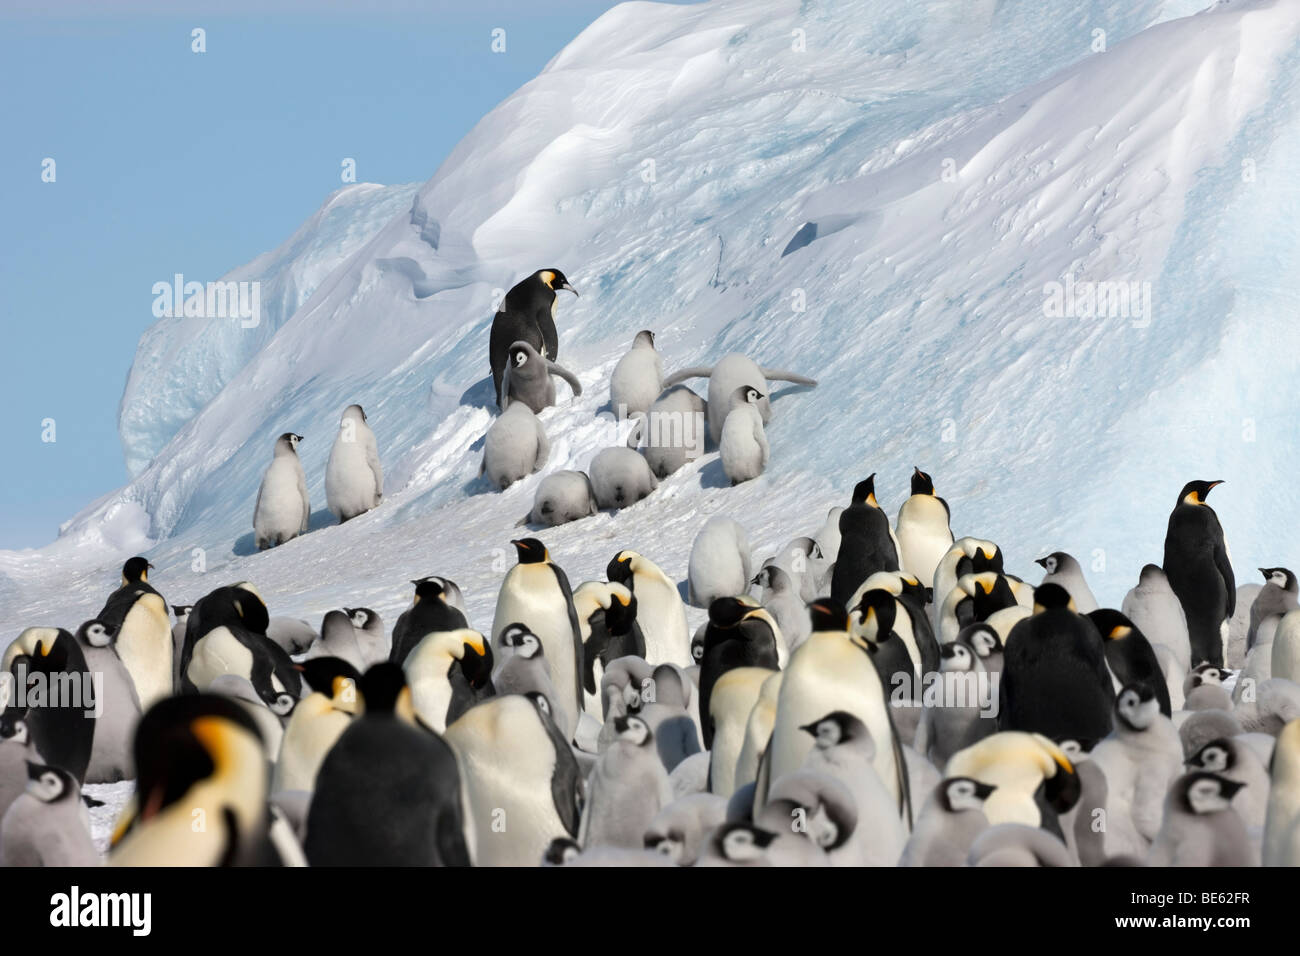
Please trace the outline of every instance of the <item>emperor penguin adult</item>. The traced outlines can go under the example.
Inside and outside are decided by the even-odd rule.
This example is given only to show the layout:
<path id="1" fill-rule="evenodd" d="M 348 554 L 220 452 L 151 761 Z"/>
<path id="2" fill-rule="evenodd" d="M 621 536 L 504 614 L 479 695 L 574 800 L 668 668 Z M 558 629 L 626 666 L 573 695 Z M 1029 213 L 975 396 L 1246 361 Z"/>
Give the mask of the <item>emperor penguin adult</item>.
<path id="1" fill-rule="evenodd" d="M 778 696 L 776 722 L 755 793 L 756 807 L 766 799 L 766 783 L 802 766 L 815 742 L 803 728 L 831 712 L 842 711 L 859 718 L 877 745 L 873 766 L 892 797 L 896 811 L 910 829 L 911 807 L 906 768 L 900 742 L 890 716 L 887 692 L 862 640 L 850 634 L 848 612 L 840 603 L 829 597 L 814 601 L 809 607 L 813 633 L 792 653 L 783 675 Z"/>
<path id="2" fill-rule="evenodd" d="M 1158 704 L 1160 712 L 1166 717 L 1173 716 L 1169 691 L 1160 663 L 1152 646 L 1139 629 L 1120 612 L 1106 608 L 1096 610 L 1086 615 L 1092 622 L 1103 639 L 1103 652 L 1115 682 L 1120 686 L 1132 683 L 1141 683 L 1150 687 Z"/>
<path id="3" fill-rule="evenodd" d="M 730 410 L 730 400 L 741 386 L 750 386 L 761 395 L 756 405 L 764 426 L 771 420 L 770 390 L 769 381 L 786 381 L 809 387 L 817 386 L 816 380 L 786 371 L 761 367 L 751 359 L 741 353 L 732 353 L 722 357 L 712 368 L 704 366 L 681 369 L 664 380 L 664 389 L 670 388 L 691 378 L 708 376 L 707 410 L 710 435 L 715 445 L 720 443 L 724 422 Z"/>
<path id="4" fill-rule="evenodd" d="M 558 289 L 568 291 L 577 296 L 578 292 L 558 268 L 540 269 L 515 285 L 505 295 L 494 317 L 490 333 L 489 354 L 494 393 L 500 407 L 503 402 L 502 383 L 511 345 L 522 340 L 553 361 L 558 359 L 558 338 L 555 322 Z"/>
<path id="5" fill-rule="evenodd" d="M 46 763 L 66 770 L 79 784 L 85 779 L 92 755 L 96 723 L 92 701 L 82 698 L 93 694 L 92 679 L 84 654 L 74 635 L 61 628 L 28 627 L 7 647 L 3 659 L 3 670 L 14 675 L 15 683 L 31 691 L 35 682 L 42 682 L 46 688 L 66 686 L 73 694 L 50 694 L 38 705 L 29 697 L 26 719 L 33 743 Z"/>
<path id="6" fill-rule="evenodd" d="M 719 441 L 720 458 L 724 472 L 733 486 L 756 478 L 765 471 L 769 458 L 770 447 L 763 428 L 763 420 L 756 406 L 765 396 L 752 386 L 739 386 L 729 398 L 730 408 L 726 415 Z"/>
<path id="7" fill-rule="evenodd" d="M 578 715 L 583 711 L 582 681 L 583 659 L 582 636 L 569 580 L 561 567 L 553 562 L 545 545 L 535 537 L 511 541 L 516 550 L 518 562 L 506 575 L 498 595 L 492 628 L 492 645 L 495 653 L 500 654 L 500 635 L 509 624 L 518 623 L 525 625 L 541 641 L 561 706 L 552 718 L 569 740 L 577 726 Z"/>
<path id="8" fill-rule="evenodd" d="M 347 725 L 320 765 L 309 810 L 304 851 L 311 866 L 469 866 L 471 859 L 463 801 L 462 774 L 450 742 L 428 729 L 412 723 L 410 695 L 400 668 L 389 661 L 374 665 L 362 676 L 359 689 L 364 710 Z"/>
<path id="9" fill-rule="evenodd" d="M 646 645 L 646 660 L 651 664 L 671 663 L 686 667 L 694 663 L 690 650 L 690 633 L 687 627 L 685 608 L 676 584 L 649 558 L 631 550 L 622 550 L 607 564 L 606 577 L 629 588 L 637 599 L 638 618 Z"/>
<path id="10" fill-rule="evenodd" d="M 96 722 L 91 758 L 86 774 L 86 783 L 113 783 L 133 778 L 132 749 L 135 727 L 142 713 L 134 683 L 113 647 L 114 635 L 103 622 L 93 619 L 83 623 L 76 634 L 90 674 L 100 675 L 95 706 L 99 713 Z"/>
<path id="11" fill-rule="evenodd" d="M 1037 732 L 1054 739 L 1065 738 L 1095 740 L 1110 734 L 1115 694 L 1100 635 L 1091 620 L 1076 613 L 1070 594 L 1058 584 L 1044 584 L 1036 588 L 1034 614 L 1016 624 L 1006 642 L 1000 691 L 999 729 Z"/>
<path id="12" fill-rule="evenodd" d="M 610 377 L 610 407 L 618 418 L 629 418 L 638 413 L 648 412 L 663 390 L 663 373 L 661 357 L 655 348 L 655 334 L 649 330 L 641 330 L 636 334 L 631 348 L 617 363 Z"/>
<path id="13" fill-rule="evenodd" d="M 464 782 L 472 858 L 477 866 L 535 866 L 551 841 L 559 835 L 577 836 L 583 801 L 583 779 L 574 753 L 553 720 L 547 703 L 539 693 L 494 697 L 469 710 L 447 728 L 445 739 L 454 749 Z"/>
<path id="14" fill-rule="evenodd" d="M 297 447 L 303 436 L 287 431 L 276 440 L 272 462 L 264 475 L 255 504 L 253 523 L 256 547 L 260 550 L 280 545 L 307 531 L 310 514 L 310 505 L 303 468 L 297 453 Z"/>
<path id="15" fill-rule="evenodd" d="M 411 606 L 399 616 L 394 626 L 389 660 L 401 666 L 418 643 L 429 633 L 455 631 L 468 628 L 468 622 L 460 601 L 460 592 L 455 583 L 444 577 L 434 575 L 414 580 L 415 590 Z"/>
<path id="16" fill-rule="evenodd" d="M 930 475 L 915 467 L 911 482 L 911 495 L 901 506 L 896 519 L 896 532 L 900 550 L 899 559 L 902 569 L 917 578 L 925 588 L 933 588 L 934 571 L 946 553 L 951 549 L 954 540 L 950 527 L 951 512 L 946 500 L 936 495 L 933 481 Z"/>
<path id="17" fill-rule="evenodd" d="M 1051 740 L 1041 734 L 1001 730 L 953 754 L 944 769 L 944 777 L 965 776 L 996 788 L 985 801 L 984 811 L 990 825 L 1012 823 L 1045 828 L 1060 835 L 1058 815 L 1074 807 L 1080 797 L 1081 785 L 1075 767 L 1063 750 Z"/>
<path id="18" fill-rule="evenodd" d="M 117 824 L 107 862 L 113 866 L 217 866 L 274 864 L 276 858 L 269 837 L 271 819 L 268 803 L 269 770 L 264 746 L 254 721 L 238 702 L 216 695 L 200 693 L 165 698 L 143 715 L 135 737 L 136 797 Z"/>
<path id="19" fill-rule="evenodd" d="M 1074 557 L 1067 552 L 1057 551 L 1036 560 L 1045 573 L 1041 583 L 1054 583 L 1064 587 L 1071 596 L 1080 614 L 1086 615 L 1098 609 L 1099 606 L 1085 578 L 1082 567 Z"/>
<path id="20" fill-rule="evenodd" d="M 1271 760 L 1269 793 L 1263 844 L 1263 866 L 1300 866 L 1300 717 L 1286 724 L 1278 735 Z"/>
<path id="21" fill-rule="evenodd" d="M 326 465 L 325 486 L 327 505 L 341 523 L 377 507 L 383 495 L 383 473 L 374 434 L 368 424 L 368 419 L 361 405 L 353 403 L 343 411 L 338 434 L 333 445 Z"/>
<path id="22" fill-rule="evenodd" d="M 582 643 L 584 709 L 595 718 L 602 719 L 602 702 L 599 695 L 604 671 L 610 662 L 629 655 L 645 658 L 646 652 L 645 638 L 637 621 L 637 601 L 630 589 L 621 584 L 610 582 L 584 582 L 574 592 L 574 601 Z"/>
<path id="23" fill-rule="evenodd" d="M 91 838 L 89 817 L 77 781 L 64 768 L 28 762 L 28 782 L 24 792 L 13 801 L 0 822 L 0 867 L 92 867 L 99 865 L 99 857 Z"/>
<path id="24" fill-rule="evenodd" d="M 182 682 L 185 691 L 204 691 L 219 677 L 229 674 L 245 679 L 252 685 L 261 701 L 279 717 L 288 716 L 300 695 L 301 675 L 286 651 L 265 635 L 270 616 L 266 605 L 254 587 L 246 581 L 235 585 L 217 588 L 195 604 L 188 623 L 182 663 Z"/>
<path id="25" fill-rule="evenodd" d="M 96 617 L 115 637 L 115 650 L 134 682 L 141 708 L 146 709 L 156 701 L 172 693 L 173 671 L 173 638 L 167 604 L 158 592 L 148 581 L 148 571 L 153 567 L 145 558 L 136 556 L 130 559 L 123 566 L 120 586 L 108 599 Z"/>
<path id="26" fill-rule="evenodd" d="M 944 556 L 935 570 L 931 611 L 937 634 L 939 630 L 939 621 L 943 600 L 965 575 L 990 571 L 1002 574 L 1004 569 L 1004 562 L 1001 550 L 995 543 L 987 540 L 967 536 L 957 540 Z"/>
<path id="27" fill-rule="evenodd" d="M 898 571 L 899 562 L 888 519 L 875 498 L 874 473 L 855 486 L 851 505 L 839 516 L 839 527 L 841 539 L 831 581 L 831 598 L 846 606 L 859 586 L 876 571 Z"/>
<path id="28" fill-rule="evenodd" d="M 1164 569 L 1171 587 L 1180 600 L 1187 620 L 1193 665 L 1206 661 L 1217 666 L 1223 666 L 1223 646 L 1227 621 L 1235 611 L 1236 583 L 1217 513 L 1205 502 L 1209 492 L 1223 481 L 1193 481 L 1184 486 L 1169 520 L 1164 551 Z"/>
<path id="29" fill-rule="evenodd" d="M 473 705 L 472 694 L 466 700 L 465 680 L 461 680 L 461 699 L 457 701 L 457 667 L 469 655 L 475 654 L 486 659 L 489 672 L 491 668 L 490 652 L 481 634 L 468 628 L 452 631 L 437 631 L 426 634 L 405 659 L 403 668 L 415 713 L 429 729 L 441 734 L 449 722 Z"/>
<path id="30" fill-rule="evenodd" d="M 706 631 L 698 681 L 700 714 L 705 748 L 711 748 L 715 727 L 710 715 L 710 699 L 713 688 L 718 679 L 732 669 L 757 667 L 776 671 L 778 667 L 776 625 L 769 613 L 746 597 L 717 598 L 710 606 L 708 627 Z"/>
<path id="31" fill-rule="evenodd" d="M 1231 801 L 1242 785 L 1213 773 L 1197 771 L 1180 776 L 1170 787 L 1165 802 L 1162 824 L 1146 860 L 1148 866 L 1247 866 L 1252 864 L 1253 851 L 1244 822 Z"/>
<path id="32" fill-rule="evenodd" d="M 317 657 L 303 663 L 303 676 L 311 692 L 297 704 L 285 728 L 278 758 L 275 763 L 271 788 L 272 793 L 287 791 L 314 791 L 319 770 L 327 754 L 363 708 L 360 688 L 361 674 L 351 663 L 336 657 Z"/>

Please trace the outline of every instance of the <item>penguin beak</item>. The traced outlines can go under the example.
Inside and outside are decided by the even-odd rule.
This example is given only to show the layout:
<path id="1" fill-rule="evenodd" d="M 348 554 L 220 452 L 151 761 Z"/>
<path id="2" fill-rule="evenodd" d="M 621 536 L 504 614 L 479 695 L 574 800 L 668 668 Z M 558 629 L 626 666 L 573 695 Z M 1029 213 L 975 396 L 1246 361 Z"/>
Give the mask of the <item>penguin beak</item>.
<path id="1" fill-rule="evenodd" d="M 564 290 L 569 291 L 576 296 L 580 296 L 578 292 L 572 285 L 567 282 L 563 282 L 556 288 Z"/>
<path id="2" fill-rule="evenodd" d="M 1047 565 L 1048 558 L 1044 557 L 1036 560 L 1035 559 L 1035 563 L 1046 569 Z"/>
<path id="3" fill-rule="evenodd" d="M 986 799 L 998 788 L 994 785 L 982 783 L 977 783 L 975 789 L 976 795 L 982 799 Z"/>

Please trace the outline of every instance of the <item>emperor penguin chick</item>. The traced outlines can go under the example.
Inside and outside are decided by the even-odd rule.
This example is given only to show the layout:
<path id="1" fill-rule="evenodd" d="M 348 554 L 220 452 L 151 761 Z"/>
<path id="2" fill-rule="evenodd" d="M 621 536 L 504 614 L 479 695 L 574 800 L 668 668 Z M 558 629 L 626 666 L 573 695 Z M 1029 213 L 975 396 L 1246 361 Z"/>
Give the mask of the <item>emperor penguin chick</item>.
<path id="1" fill-rule="evenodd" d="M 615 717 L 616 738 L 601 755 L 592 771 L 589 783 L 589 799 L 584 810 L 578 840 L 584 847 L 609 846 L 640 849 L 644 844 L 644 834 L 658 813 L 673 800 L 667 773 L 655 749 L 651 730 L 639 716 Z"/>
<path id="2" fill-rule="evenodd" d="M 635 414 L 647 412 L 663 390 L 663 373 L 661 357 L 655 348 L 655 334 L 649 330 L 641 330 L 636 335 L 631 349 L 619 361 L 612 372 L 610 382 L 610 404 L 615 415 L 621 418 L 630 417 Z"/>
<path id="3" fill-rule="evenodd" d="M 950 777 L 939 784 L 922 807 L 916 825 L 899 862 L 900 866 L 915 867 L 937 866 L 952 867 L 963 866 L 974 840 L 990 825 L 983 809 L 985 802 L 997 787 L 968 777 Z"/>
<path id="4" fill-rule="evenodd" d="M 91 839 L 89 817 L 76 780 L 62 768 L 28 762 L 28 781 L 25 792 L 12 803 L 0 823 L 0 867 L 96 867 L 100 861 Z"/>
<path id="5" fill-rule="evenodd" d="M 343 412 L 338 435 L 332 447 L 326 467 L 325 488 L 328 507 L 342 523 L 376 507 L 383 496 L 383 472 L 379 459 L 376 440 L 362 406 L 355 404 L 348 406 Z"/>
<path id="6" fill-rule="evenodd" d="M 1163 822 L 1147 858 L 1148 866 L 1251 866 L 1253 852 L 1244 822 L 1232 805 L 1232 799 L 1242 785 L 1212 773 L 1192 772 L 1178 778 L 1170 788 L 1165 803 Z"/>
<path id="7" fill-rule="evenodd" d="M 752 386 L 739 386 L 732 395 L 730 409 L 723 424 L 719 447 L 723 470 L 733 486 L 757 477 L 765 470 L 769 458 L 770 448 L 764 430 L 762 417 L 757 406 L 765 396 Z"/>
<path id="8" fill-rule="evenodd" d="M 253 523 L 256 547 L 261 550 L 282 544 L 307 531 L 310 511 L 305 475 L 297 453 L 297 446 L 304 439 L 295 433 L 287 432 L 279 436 L 275 444 L 273 459 L 263 478 L 255 504 Z"/>
<path id="9" fill-rule="evenodd" d="M 484 454 L 480 474 L 486 474 L 495 487 L 504 490 L 516 482 L 541 470 L 549 458 L 550 444 L 543 425 L 532 410 L 522 402 L 512 403 L 491 425 L 484 439 Z"/>

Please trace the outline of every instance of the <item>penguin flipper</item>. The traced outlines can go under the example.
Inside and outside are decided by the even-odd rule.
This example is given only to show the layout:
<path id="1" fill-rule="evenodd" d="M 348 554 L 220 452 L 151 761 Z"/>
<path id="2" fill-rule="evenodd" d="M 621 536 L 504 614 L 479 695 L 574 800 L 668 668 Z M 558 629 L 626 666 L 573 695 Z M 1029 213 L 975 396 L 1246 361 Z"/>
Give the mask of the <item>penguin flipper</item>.
<path id="1" fill-rule="evenodd" d="M 791 372 L 777 369 L 761 368 L 760 370 L 766 379 L 777 381 L 785 381 L 804 386 L 814 387 L 818 384 L 817 380 Z"/>
<path id="2" fill-rule="evenodd" d="M 712 366 L 698 366 L 681 369 L 664 380 L 662 388 L 667 389 L 675 385 L 680 384 L 691 378 L 710 377 L 712 373 Z"/>
<path id="3" fill-rule="evenodd" d="M 575 375 L 552 361 L 547 360 L 548 373 L 558 376 L 568 383 L 572 390 L 575 397 L 582 395 L 582 387 L 579 381 Z"/>
<path id="4" fill-rule="evenodd" d="M 1235 614 L 1236 596 L 1235 576 L 1221 534 L 1215 548 L 1214 557 L 1215 563 L 1225 585 L 1227 602 L 1226 613 L 1227 618 L 1231 618 Z"/>

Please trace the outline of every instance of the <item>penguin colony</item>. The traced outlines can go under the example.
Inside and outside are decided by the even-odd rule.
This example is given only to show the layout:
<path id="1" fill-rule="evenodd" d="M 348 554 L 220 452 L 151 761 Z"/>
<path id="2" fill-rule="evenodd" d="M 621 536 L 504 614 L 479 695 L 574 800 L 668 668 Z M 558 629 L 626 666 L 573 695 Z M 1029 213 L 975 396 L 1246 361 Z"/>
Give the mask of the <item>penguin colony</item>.
<path id="1" fill-rule="evenodd" d="M 541 539 L 519 536 L 490 621 L 470 621 L 459 586 L 440 574 L 413 579 L 410 605 L 388 629 L 372 608 L 330 610 L 319 626 L 275 616 L 253 583 L 239 581 L 172 608 L 174 623 L 142 557 L 130 558 L 101 612 L 75 629 L 30 626 L 5 648 L 0 718 L 0 861 L 7 865 L 1031 866 L 1300 864 L 1300 591 L 1291 570 L 1267 567 L 1243 611 L 1219 520 L 1206 498 L 1218 482 L 1190 481 L 1173 504 L 1161 565 L 1148 564 L 1119 609 L 1098 606 L 1079 561 L 1061 551 L 1042 557 L 1039 584 L 1014 575 L 995 541 L 951 533 L 951 510 L 919 467 L 892 524 L 868 475 L 819 527 L 757 563 L 744 526 L 722 515 L 702 522 L 683 575 L 690 603 L 707 609 L 707 622 L 691 635 L 679 586 L 648 554 L 625 548 L 611 554 L 603 580 L 572 583 Z M 814 383 L 735 356 L 664 379 L 652 332 L 641 332 L 611 378 L 611 398 L 633 418 L 667 405 L 703 414 L 733 483 L 760 474 L 767 458 L 768 378 Z M 535 413 L 555 400 L 551 374 L 577 381 L 556 365 L 555 289 L 573 289 L 558 269 L 546 269 L 511 289 L 493 323 L 489 361 L 507 435 L 486 443 L 484 469 L 501 487 L 540 468 L 546 439 Z M 648 446 L 582 472 L 557 472 L 544 481 L 530 520 L 546 526 L 635 502 L 675 465 Z M 330 508 L 343 522 L 380 504 L 383 475 L 364 411 L 346 408 L 325 478 Z M 254 521 L 258 547 L 275 546 L 304 532 L 309 511 L 295 433 L 283 434 L 259 492 Z M 92 843 L 83 785 L 135 780 L 103 858 Z M 707 374 L 707 402 L 679 382 Z M 523 474 L 496 456 L 519 451 Z"/>

